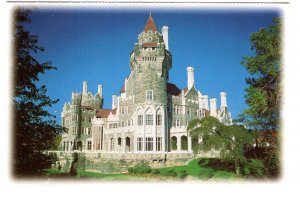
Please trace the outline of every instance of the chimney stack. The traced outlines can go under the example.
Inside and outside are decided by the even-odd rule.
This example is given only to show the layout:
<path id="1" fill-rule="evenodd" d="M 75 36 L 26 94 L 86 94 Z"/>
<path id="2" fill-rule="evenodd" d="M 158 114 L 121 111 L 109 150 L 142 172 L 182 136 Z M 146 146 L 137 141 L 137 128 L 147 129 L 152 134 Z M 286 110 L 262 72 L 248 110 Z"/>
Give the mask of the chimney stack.
<path id="1" fill-rule="evenodd" d="M 83 81 L 83 94 L 87 94 L 88 92 L 88 82 L 87 81 Z"/>
<path id="2" fill-rule="evenodd" d="M 189 90 L 193 87 L 194 83 L 194 68 L 190 66 L 188 67 L 187 68 L 187 72 L 188 86 L 188 90 Z"/>
<path id="3" fill-rule="evenodd" d="M 98 93 L 101 98 L 102 96 L 102 85 L 98 85 Z"/>
<path id="4" fill-rule="evenodd" d="M 169 50 L 168 39 L 168 26 L 163 26 L 161 31 L 163 36 L 163 38 L 165 45 L 165 49 L 168 50 Z"/>
<path id="5" fill-rule="evenodd" d="M 217 102 L 216 98 L 211 98 L 210 101 L 210 116 L 217 117 L 217 106 L 216 102 Z"/>
<path id="6" fill-rule="evenodd" d="M 227 107 L 226 93 L 227 92 L 222 92 L 220 93 L 221 101 L 221 108 L 226 107 Z"/>
<path id="7" fill-rule="evenodd" d="M 112 109 L 118 108 L 117 107 L 118 105 L 117 100 L 117 96 L 116 95 L 112 95 Z"/>

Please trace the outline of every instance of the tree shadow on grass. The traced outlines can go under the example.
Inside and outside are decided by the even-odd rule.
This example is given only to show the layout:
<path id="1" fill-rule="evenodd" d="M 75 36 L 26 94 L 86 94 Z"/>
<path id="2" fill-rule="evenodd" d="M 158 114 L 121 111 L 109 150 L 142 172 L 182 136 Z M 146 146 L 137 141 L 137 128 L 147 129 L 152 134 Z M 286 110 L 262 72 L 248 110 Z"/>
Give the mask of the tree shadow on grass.
<path id="1" fill-rule="evenodd" d="M 233 162 L 230 162 L 215 158 L 207 158 L 199 160 L 198 165 L 201 167 L 209 168 L 220 171 L 224 171 L 235 172 L 235 167 Z"/>

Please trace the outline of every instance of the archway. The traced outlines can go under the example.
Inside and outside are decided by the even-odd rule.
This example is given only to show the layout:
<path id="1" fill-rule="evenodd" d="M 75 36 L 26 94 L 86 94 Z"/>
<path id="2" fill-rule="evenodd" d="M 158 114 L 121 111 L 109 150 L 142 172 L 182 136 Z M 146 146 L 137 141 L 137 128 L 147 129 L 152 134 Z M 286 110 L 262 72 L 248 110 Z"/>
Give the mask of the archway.
<path id="1" fill-rule="evenodd" d="M 177 138 L 178 137 L 175 136 L 171 137 L 171 150 L 177 150 Z"/>
<path id="2" fill-rule="evenodd" d="M 181 136 L 181 150 L 188 150 L 188 144 L 187 137 L 185 136 Z"/>
<path id="3" fill-rule="evenodd" d="M 117 148 L 118 152 L 121 152 L 122 146 L 122 140 L 120 136 L 118 139 L 117 137 Z"/>
<path id="4" fill-rule="evenodd" d="M 114 149 L 114 138 L 111 138 L 110 141 L 110 151 L 113 151 Z"/>
<path id="5" fill-rule="evenodd" d="M 129 152 L 130 150 L 130 139 L 131 138 L 127 137 L 125 139 L 125 152 Z"/>
<path id="6" fill-rule="evenodd" d="M 82 141 L 78 141 L 77 144 L 77 145 L 76 149 L 80 151 L 82 151 L 83 144 Z"/>

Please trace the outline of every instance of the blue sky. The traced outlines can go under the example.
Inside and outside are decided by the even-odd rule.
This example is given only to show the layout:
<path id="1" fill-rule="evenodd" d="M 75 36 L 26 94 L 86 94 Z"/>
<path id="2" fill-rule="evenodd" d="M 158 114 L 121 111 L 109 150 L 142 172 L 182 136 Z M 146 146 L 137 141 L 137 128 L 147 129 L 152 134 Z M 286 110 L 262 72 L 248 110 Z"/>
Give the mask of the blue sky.
<path id="1" fill-rule="evenodd" d="M 70 101 L 72 91 L 82 91 L 82 84 L 84 80 L 88 81 L 89 89 L 94 95 L 97 91 L 97 84 L 103 84 L 104 108 L 111 108 L 111 95 L 120 93 L 125 77 L 130 74 L 129 61 L 129 56 L 137 39 L 138 34 L 142 32 L 149 15 L 149 10 L 115 10 L 101 9 L 85 10 L 40 9 L 36 8 L 31 15 L 32 23 L 26 27 L 33 34 L 38 35 L 39 45 L 45 47 L 45 52 L 35 55 L 41 62 L 50 60 L 58 69 L 54 71 L 47 71 L 45 75 L 40 75 L 39 84 L 45 84 L 48 89 L 48 95 L 52 98 L 58 98 L 60 102 L 48 110 L 57 117 L 58 122 L 60 122 L 60 115 L 64 102 Z M 208 94 L 209 98 L 216 97 L 220 106 L 219 92 L 227 91 L 227 103 L 234 119 L 246 108 L 244 97 L 246 85 L 245 78 L 249 76 L 246 70 L 240 63 L 243 57 L 253 55 L 250 44 L 250 33 L 258 31 L 261 27 L 266 27 L 272 22 L 272 18 L 280 14 L 279 10 L 204 10 L 174 10 L 150 9 L 158 30 L 164 25 L 169 26 L 169 49 L 173 56 L 173 66 L 170 72 L 169 82 L 174 83 L 180 88 L 185 88 L 187 84 L 186 66 L 191 65 L 195 68 L 195 86 L 203 94 Z"/>

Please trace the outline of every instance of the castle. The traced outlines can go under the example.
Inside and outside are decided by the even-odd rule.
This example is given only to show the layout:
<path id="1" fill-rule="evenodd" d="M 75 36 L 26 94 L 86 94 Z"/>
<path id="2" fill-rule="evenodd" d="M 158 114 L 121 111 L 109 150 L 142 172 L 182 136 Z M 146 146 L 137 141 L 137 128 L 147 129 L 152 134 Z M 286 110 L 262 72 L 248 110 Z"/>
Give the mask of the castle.
<path id="1" fill-rule="evenodd" d="M 72 93 L 72 98 L 71 103 L 65 103 L 61 114 L 62 122 L 62 126 L 66 128 L 67 132 L 62 135 L 62 140 L 59 149 L 67 152 L 74 151 L 108 153 L 115 153 L 162 154 L 170 152 L 175 153 L 192 153 L 192 140 L 187 131 L 187 126 L 191 120 L 208 116 L 212 116 L 218 118 L 222 123 L 231 124 L 232 120 L 227 105 L 225 92 L 220 92 L 221 102 L 220 109 L 217 109 L 217 99 L 211 98 L 208 102 L 208 96 L 203 94 L 195 88 L 194 81 L 194 68 L 190 66 L 187 69 L 187 88 L 181 89 L 174 84 L 168 82 L 169 76 L 169 71 L 172 67 L 172 56 L 169 50 L 168 41 L 168 26 L 163 26 L 160 34 L 158 31 L 151 13 L 143 30 L 138 36 L 138 42 L 134 44 L 134 48 L 130 55 L 130 75 L 126 79 L 119 96 L 112 95 L 112 109 L 102 109 L 103 103 L 102 85 L 98 85 L 98 92 L 94 95 L 88 91 L 88 83 L 84 80 L 82 93 Z"/>

